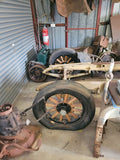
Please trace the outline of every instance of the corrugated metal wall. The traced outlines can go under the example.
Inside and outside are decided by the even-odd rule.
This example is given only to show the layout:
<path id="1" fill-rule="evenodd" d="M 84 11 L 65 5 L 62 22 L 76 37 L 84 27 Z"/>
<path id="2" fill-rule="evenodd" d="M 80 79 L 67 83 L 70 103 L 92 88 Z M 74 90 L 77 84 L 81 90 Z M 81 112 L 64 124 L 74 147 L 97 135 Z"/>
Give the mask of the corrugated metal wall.
<path id="1" fill-rule="evenodd" d="M 35 0 L 36 4 L 38 19 L 39 23 L 47 24 L 48 23 L 65 23 L 65 18 L 59 15 L 57 11 L 56 6 L 55 7 L 55 16 L 54 14 L 55 21 L 53 22 L 50 16 L 50 2 L 49 0 L 45 0 L 45 1 L 43 0 L 43 6 L 41 4 L 41 0 Z M 54 50 L 58 48 L 65 48 L 65 27 L 50 27 L 48 28 L 49 34 L 50 43 L 49 48 L 52 50 Z"/>
<path id="2" fill-rule="evenodd" d="M 112 0 L 103 0 L 102 3 L 102 8 L 101 13 L 100 22 L 106 22 L 110 20 L 111 10 L 112 4 Z M 109 37 L 111 37 L 111 29 L 109 24 L 107 25 L 103 25 L 99 27 L 99 35 L 105 35 Z M 120 14 L 120 2 L 118 3 L 114 3 L 113 14 L 113 16 L 116 15 Z"/>
<path id="3" fill-rule="evenodd" d="M 68 27 L 71 28 L 92 28 L 96 27 L 97 14 L 98 10 L 98 6 L 99 0 L 94 0 L 96 9 L 93 11 L 88 15 L 87 15 L 84 13 L 72 13 L 68 18 L 68 23 L 69 21 Z M 94 39 L 95 35 L 95 30 L 70 30 L 68 34 L 68 38 L 69 42 L 68 41 L 68 46 L 71 47 L 88 46 L 91 45 Z M 49 28 L 50 44 L 49 48 L 54 50 L 55 49 L 60 48 L 64 48 L 65 46 L 65 27 L 57 27 L 53 28 Z M 43 1 L 43 7 L 41 4 L 41 0 L 36 0 L 37 11 L 40 24 L 41 23 L 53 23 L 51 19 L 50 17 L 49 0 Z M 111 12 L 111 8 L 112 0 L 103 0 L 102 3 L 101 14 L 100 18 L 100 22 L 104 22 L 109 21 L 109 17 Z M 108 35 L 110 38 L 111 36 L 110 26 L 103 25 L 99 27 L 99 35 Z M 65 23 L 65 18 L 61 16 L 57 13 L 57 10 L 55 10 L 55 21 L 54 23 Z M 120 14 L 120 3 L 116 3 L 114 9 L 113 15 Z M 44 15 L 46 12 L 47 18 Z M 44 6 L 44 11 L 43 9 Z"/>
<path id="4" fill-rule="evenodd" d="M 96 0 L 95 3 L 95 8 L 96 6 L 95 10 L 93 10 L 90 14 L 80 13 L 73 13 L 69 16 L 68 21 L 69 22 L 68 27 L 71 28 L 96 28 L 97 13 L 98 9 L 98 0 Z M 68 46 L 71 47 L 88 46 L 90 46 L 95 36 L 95 30 L 70 30 L 69 33 L 69 41 Z"/>
<path id="5" fill-rule="evenodd" d="M 0 86 L 1 84 L 0 93 L 0 104 L 3 103 L 11 103 L 17 95 L 25 82 L 26 78 L 26 61 L 31 58 L 34 54 L 35 42 L 33 29 L 33 25 L 31 12 L 30 1 L 28 0 L 1 0 L 0 3 Z"/>
<path id="6" fill-rule="evenodd" d="M 68 23 L 69 21 L 68 27 L 71 28 L 84 28 L 89 27 L 93 28 L 96 27 L 96 23 L 98 6 L 98 0 L 96 0 L 95 3 L 96 9 L 93 11 L 88 15 L 84 13 L 73 13 L 69 16 Z M 95 30 L 71 30 L 73 31 L 69 31 L 69 47 L 86 46 L 90 45 L 92 42 L 94 38 L 95 34 Z M 59 15 L 56 8 L 55 9 L 55 22 L 52 21 L 50 16 L 49 1 L 50 0 L 43 1 L 43 7 L 41 4 L 41 0 L 36 0 L 36 4 L 38 17 L 40 23 L 65 23 L 65 18 Z M 51 28 L 50 26 L 49 31 L 50 43 L 49 48 L 53 50 L 59 48 L 64 48 L 65 46 L 65 27 L 59 27 Z M 46 19 L 45 15 L 44 17 L 44 12 L 46 13 L 48 18 Z M 44 10 L 43 8 L 44 6 Z"/>
<path id="7" fill-rule="evenodd" d="M 115 3 L 113 11 L 113 15 L 119 15 L 120 13 L 120 1 L 119 3 Z"/>

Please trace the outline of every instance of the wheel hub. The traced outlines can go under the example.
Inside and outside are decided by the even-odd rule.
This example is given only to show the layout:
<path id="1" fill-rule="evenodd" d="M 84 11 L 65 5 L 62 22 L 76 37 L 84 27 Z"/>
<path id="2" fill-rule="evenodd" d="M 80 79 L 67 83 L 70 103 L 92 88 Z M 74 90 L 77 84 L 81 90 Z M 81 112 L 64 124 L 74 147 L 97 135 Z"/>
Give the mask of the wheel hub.
<path id="1" fill-rule="evenodd" d="M 36 76 L 41 76 L 41 74 L 39 70 L 36 70 L 35 73 Z"/>
<path id="2" fill-rule="evenodd" d="M 60 112 L 60 113 L 62 116 L 66 115 L 67 112 L 66 111 L 62 109 Z"/>
<path id="3" fill-rule="evenodd" d="M 71 108 L 69 104 L 65 103 L 61 103 L 59 104 L 58 104 L 56 108 L 58 112 L 62 115 L 64 115 L 68 114 L 71 110 Z"/>

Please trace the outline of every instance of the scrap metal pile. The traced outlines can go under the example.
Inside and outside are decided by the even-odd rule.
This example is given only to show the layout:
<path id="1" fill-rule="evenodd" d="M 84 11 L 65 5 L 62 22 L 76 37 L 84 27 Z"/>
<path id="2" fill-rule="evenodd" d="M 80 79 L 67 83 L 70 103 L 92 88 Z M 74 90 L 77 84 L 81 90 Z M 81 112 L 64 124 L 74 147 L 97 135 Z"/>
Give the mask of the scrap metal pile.
<path id="1" fill-rule="evenodd" d="M 85 48 L 76 48 L 74 49 L 70 48 L 66 48 L 55 50 L 51 55 L 49 51 L 49 50 L 44 48 L 38 52 L 37 57 L 37 61 L 30 61 L 28 67 L 28 73 L 31 80 L 37 82 L 41 82 L 45 80 L 47 75 L 55 77 L 62 79 L 64 79 L 65 75 L 67 74 L 68 78 L 72 78 L 90 74 L 91 73 L 93 73 L 93 71 L 108 71 L 109 65 L 112 57 L 113 59 L 114 57 L 115 63 L 114 71 L 119 71 L 120 69 L 119 65 L 120 63 L 120 41 L 113 41 L 112 43 L 112 39 L 104 36 L 96 36 L 92 46 Z"/>
<path id="2" fill-rule="evenodd" d="M 116 62 L 115 63 L 114 71 L 119 71 L 120 69 L 119 64 L 120 66 L 120 61 L 119 63 L 120 57 L 120 42 L 117 41 L 117 42 L 112 45 L 113 44 L 109 43 L 109 39 L 107 37 L 103 36 L 97 36 L 92 46 L 83 49 L 85 50 L 81 51 L 79 50 L 81 49 L 75 49 L 77 56 L 78 62 L 76 63 L 72 62 L 68 64 L 69 63 L 64 63 L 67 57 L 66 55 L 56 58 L 56 62 L 60 62 L 55 65 L 51 65 L 42 72 L 47 75 L 64 79 L 68 79 L 81 76 L 90 74 L 92 71 L 107 71 L 109 70 L 110 62 L 113 57 Z M 79 71 L 80 72 L 75 72 L 75 71 Z M 95 73 L 97 72 L 93 72 Z"/>
<path id="3" fill-rule="evenodd" d="M 41 140 L 40 135 L 41 137 L 40 131 L 40 127 L 31 125 L 26 126 L 21 120 L 20 115 L 18 112 L 14 112 L 13 110 L 13 106 L 10 104 L 5 104 L 0 106 L 0 159 L 5 159 L 9 157 L 14 157 L 20 155 L 24 152 L 29 151 L 37 151 L 39 148 L 41 144 Z"/>

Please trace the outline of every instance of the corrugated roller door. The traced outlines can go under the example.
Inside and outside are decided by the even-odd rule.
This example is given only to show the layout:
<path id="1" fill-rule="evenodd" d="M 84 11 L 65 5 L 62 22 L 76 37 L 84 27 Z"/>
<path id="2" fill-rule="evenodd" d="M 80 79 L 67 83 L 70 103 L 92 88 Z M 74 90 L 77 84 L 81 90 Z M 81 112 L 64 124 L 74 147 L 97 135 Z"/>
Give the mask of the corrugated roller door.
<path id="1" fill-rule="evenodd" d="M 33 29 L 33 25 L 32 18 L 30 2 L 29 0 L 1 0 L 0 3 L 0 104 L 7 103 L 12 103 L 22 87 L 26 79 L 26 62 L 28 59 L 28 54 L 34 47 L 35 49 L 35 41 Z M 32 56 L 33 52 L 30 52 L 31 56 Z"/>

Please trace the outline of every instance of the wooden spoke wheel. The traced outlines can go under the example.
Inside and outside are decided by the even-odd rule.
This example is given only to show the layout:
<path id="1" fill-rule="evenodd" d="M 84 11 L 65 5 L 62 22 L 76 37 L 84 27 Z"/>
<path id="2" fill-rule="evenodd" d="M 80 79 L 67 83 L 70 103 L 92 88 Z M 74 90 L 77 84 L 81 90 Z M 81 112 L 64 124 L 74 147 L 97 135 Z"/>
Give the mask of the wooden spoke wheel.
<path id="1" fill-rule="evenodd" d="M 45 80 L 46 79 L 46 75 L 42 73 L 45 68 L 46 67 L 40 64 L 39 65 L 35 65 L 30 68 L 29 71 L 29 76 L 32 81 L 37 82 L 41 82 Z"/>
<path id="2" fill-rule="evenodd" d="M 59 49 L 53 52 L 50 57 L 49 59 L 49 63 L 50 65 L 57 64 L 64 64 L 75 63 L 79 61 L 77 58 L 76 53 L 75 55 L 75 50 L 68 48 L 62 48 L 64 49 Z M 61 74 L 62 72 L 62 70 L 56 70 L 51 72 L 55 72 Z"/>
<path id="3" fill-rule="evenodd" d="M 94 100 L 91 94 L 88 89 L 87 89 L 83 86 L 73 81 L 68 81 L 60 80 L 62 81 L 57 81 L 43 88 L 37 95 L 33 103 L 34 107 L 33 108 L 33 112 L 37 120 L 45 126 L 52 129 L 59 129 L 72 130 L 76 130 L 81 129 L 85 127 L 90 123 L 94 116 L 95 110 Z"/>
<path id="4" fill-rule="evenodd" d="M 74 58 L 72 56 L 68 55 L 63 55 L 59 56 L 57 59 L 56 57 L 55 64 L 63 64 L 74 63 Z"/>
<path id="5" fill-rule="evenodd" d="M 64 124 L 69 122 L 73 122 L 77 120 L 82 116 L 83 110 L 82 104 L 80 102 L 77 98 L 69 94 L 56 94 L 54 95 L 49 98 L 48 99 L 45 105 L 46 105 L 46 112 L 50 113 L 49 114 L 49 117 L 52 121 L 60 123 L 64 123 Z"/>
<path id="6" fill-rule="evenodd" d="M 60 56 L 55 60 L 55 65 L 60 64 L 66 64 L 71 63 L 75 63 L 75 61 L 73 57 L 74 56 L 68 55 L 64 56 L 64 55 Z M 55 70 L 57 71 L 55 72 L 60 74 L 64 72 L 61 70 Z"/>

